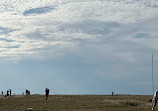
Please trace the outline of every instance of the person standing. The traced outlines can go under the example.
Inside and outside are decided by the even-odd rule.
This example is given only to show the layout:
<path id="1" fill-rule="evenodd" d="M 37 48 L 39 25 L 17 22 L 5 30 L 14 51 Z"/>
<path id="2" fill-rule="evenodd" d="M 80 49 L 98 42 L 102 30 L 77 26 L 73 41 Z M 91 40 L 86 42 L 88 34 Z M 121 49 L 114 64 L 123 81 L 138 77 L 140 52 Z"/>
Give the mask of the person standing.
<path id="1" fill-rule="evenodd" d="M 49 93 L 49 89 L 47 87 L 45 91 L 46 95 L 46 101 L 48 99 Z"/>
<path id="2" fill-rule="evenodd" d="M 153 105 L 152 110 L 154 110 L 157 103 L 158 97 L 158 89 L 157 89 L 154 94 L 153 99 L 154 104 Z"/>
<path id="3" fill-rule="evenodd" d="M 26 97 L 28 94 L 28 90 L 26 88 L 25 94 L 26 92 Z"/>
<path id="4" fill-rule="evenodd" d="M 11 96 L 11 89 L 9 89 L 10 93 L 10 98 Z"/>
<path id="5" fill-rule="evenodd" d="M 7 90 L 7 96 L 9 96 L 9 90 Z"/>
<path id="6" fill-rule="evenodd" d="M 27 88 L 26 91 L 26 95 L 30 95 L 30 92 Z"/>
<path id="7" fill-rule="evenodd" d="M 112 96 L 114 96 L 114 91 L 112 91 Z"/>

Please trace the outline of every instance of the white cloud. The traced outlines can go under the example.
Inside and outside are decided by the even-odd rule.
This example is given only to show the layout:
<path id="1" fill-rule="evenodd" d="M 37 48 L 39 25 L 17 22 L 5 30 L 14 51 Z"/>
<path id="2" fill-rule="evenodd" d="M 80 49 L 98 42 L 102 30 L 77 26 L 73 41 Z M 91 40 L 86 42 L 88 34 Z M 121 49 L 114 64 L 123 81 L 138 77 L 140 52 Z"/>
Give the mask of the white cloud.
<path id="1" fill-rule="evenodd" d="M 157 50 L 157 25 L 157 1 L 151 0 L 135 1 L 137 0 L 96 0 L 94 1 L 90 0 L 86 1 L 80 0 L 77 1 L 73 0 L 60 0 L 62 1 L 54 0 L 47 0 L 49 1 L 41 0 L 18 0 L 20 1 L 14 0 L 11 1 L 7 0 L 0 0 L 0 7 L 1 8 L 0 15 L 0 52 L 1 50 L 0 56 L 8 58 L 17 56 L 19 60 L 20 59 L 24 59 L 24 56 L 28 56 L 34 58 L 43 58 L 47 59 L 51 58 L 55 58 L 60 55 L 61 56 L 67 53 L 67 48 L 70 51 L 78 53 L 76 50 L 84 50 L 90 48 L 92 52 L 96 52 L 108 56 L 107 52 L 111 52 L 111 55 L 115 55 L 113 58 L 123 59 L 129 61 L 134 61 L 134 50 L 141 47 L 141 48 L 145 47 Z M 156 37 L 149 40 L 146 38 L 135 38 L 144 33 Z M 43 13 L 28 13 L 26 17 L 24 13 L 31 10 L 35 11 L 39 10 Z M 52 9 L 47 12 L 43 11 L 45 7 L 52 7 Z M 128 48 L 132 47 L 132 49 Z"/>

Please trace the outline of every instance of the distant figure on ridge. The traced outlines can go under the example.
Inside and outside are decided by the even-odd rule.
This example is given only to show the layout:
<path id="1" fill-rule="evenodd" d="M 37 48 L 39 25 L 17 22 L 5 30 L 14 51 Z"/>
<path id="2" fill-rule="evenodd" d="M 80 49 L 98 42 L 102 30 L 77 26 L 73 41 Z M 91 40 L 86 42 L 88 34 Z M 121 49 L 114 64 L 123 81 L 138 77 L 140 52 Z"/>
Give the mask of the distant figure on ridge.
<path id="1" fill-rule="evenodd" d="M 153 99 L 154 104 L 152 108 L 152 110 L 154 110 L 157 103 L 158 97 L 158 89 L 157 89 L 154 94 Z"/>
<path id="2" fill-rule="evenodd" d="M 3 96 L 3 91 L 1 93 Z"/>
<path id="3" fill-rule="evenodd" d="M 11 97 L 11 89 L 9 89 L 10 95 Z"/>
<path id="4" fill-rule="evenodd" d="M 112 96 L 114 96 L 114 92 L 112 90 Z"/>
<path id="5" fill-rule="evenodd" d="M 27 88 L 26 91 L 26 95 L 30 95 L 30 92 Z"/>
<path id="6" fill-rule="evenodd" d="M 7 90 L 7 95 L 5 96 L 9 96 L 9 90 Z"/>
<path id="7" fill-rule="evenodd" d="M 45 91 L 46 95 L 46 101 L 48 99 L 49 91 L 49 89 L 47 87 Z"/>

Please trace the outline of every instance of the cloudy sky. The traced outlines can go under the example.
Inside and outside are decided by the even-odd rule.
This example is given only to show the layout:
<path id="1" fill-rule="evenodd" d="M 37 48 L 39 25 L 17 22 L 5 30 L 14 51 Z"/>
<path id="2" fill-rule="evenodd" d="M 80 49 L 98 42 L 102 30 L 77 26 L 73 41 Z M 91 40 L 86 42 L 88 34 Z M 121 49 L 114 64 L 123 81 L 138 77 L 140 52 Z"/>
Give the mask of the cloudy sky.
<path id="1" fill-rule="evenodd" d="M 151 63 L 151 55 L 154 54 L 154 84 L 155 90 L 158 86 L 158 39 L 158 0 L 79 0 L 0 0 L 0 91 L 5 91 L 10 88 L 16 93 L 20 94 L 26 89 L 30 89 L 31 93 L 38 93 L 43 94 L 46 87 L 47 87 L 51 90 L 51 94 L 111 94 L 112 91 L 119 94 L 152 94 Z"/>

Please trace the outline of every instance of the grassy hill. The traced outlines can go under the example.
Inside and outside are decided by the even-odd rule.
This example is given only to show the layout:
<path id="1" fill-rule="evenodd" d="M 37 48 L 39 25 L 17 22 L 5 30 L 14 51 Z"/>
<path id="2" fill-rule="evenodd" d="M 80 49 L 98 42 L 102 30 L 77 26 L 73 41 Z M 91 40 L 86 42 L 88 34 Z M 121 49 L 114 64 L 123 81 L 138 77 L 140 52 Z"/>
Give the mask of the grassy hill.
<path id="1" fill-rule="evenodd" d="M 48 100 L 46 101 L 44 95 L 33 95 L 29 96 L 24 96 L 4 97 L 0 97 L 0 111 L 29 111 L 27 108 L 32 108 L 32 110 L 31 111 L 147 111 L 151 110 L 152 104 L 149 100 L 153 96 L 137 95 L 118 95 L 114 96 L 108 95 L 53 95 L 49 96 Z M 158 110 L 157 106 L 155 110 Z"/>

